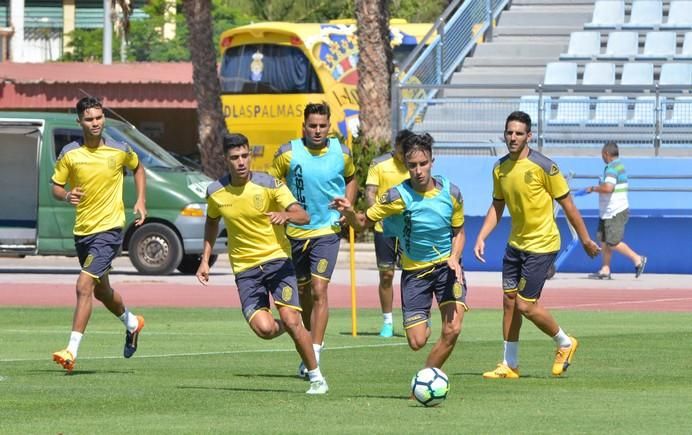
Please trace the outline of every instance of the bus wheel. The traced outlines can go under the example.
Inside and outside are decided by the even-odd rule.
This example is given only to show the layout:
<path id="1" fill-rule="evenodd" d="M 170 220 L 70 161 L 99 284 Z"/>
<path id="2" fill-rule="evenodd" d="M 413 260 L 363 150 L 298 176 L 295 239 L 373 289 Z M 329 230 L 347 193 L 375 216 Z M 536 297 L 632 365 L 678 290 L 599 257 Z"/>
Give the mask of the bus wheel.
<path id="1" fill-rule="evenodd" d="M 135 231 L 130 240 L 128 251 L 131 262 L 140 273 L 148 275 L 166 275 L 172 273 L 180 262 L 183 256 L 183 251 L 182 244 L 178 236 L 172 229 L 165 225 L 158 223 L 150 223 L 142 226 Z"/>
<path id="2" fill-rule="evenodd" d="M 201 255 L 197 254 L 184 254 L 181 263 L 177 266 L 178 271 L 184 274 L 195 274 L 197 271 L 201 262 Z M 214 265 L 219 255 L 211 255 L 209 261 L 209 265 L 210 267 Z"/>

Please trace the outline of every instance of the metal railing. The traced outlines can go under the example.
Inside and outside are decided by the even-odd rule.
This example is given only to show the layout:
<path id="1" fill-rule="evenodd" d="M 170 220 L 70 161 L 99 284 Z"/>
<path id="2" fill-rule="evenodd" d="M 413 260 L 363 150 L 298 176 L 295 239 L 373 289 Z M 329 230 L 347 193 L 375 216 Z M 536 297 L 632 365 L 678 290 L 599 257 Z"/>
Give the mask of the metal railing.
<path id="1" fill-rule="evenodd" d="M 492 40 L 492 31 L 495 20 L 510 0 L 453 0 L 438 19 L 416 48 L 404 61 L 392 77 L 392 125 L 395 132 L 425 109 L 423 105 L 416 105 L 408 111 L 408 117 L 402 117 L 399 110 L 401 98 L 412 97 L 421 99 L 433 98 L 441 85 L 448 80 L 462 61 L 481 39 Z M 416 92 L 412 95 L 404 95 L 405 91 L 404 87 L 411 84 L 436 85 L 425 92 Z"/>

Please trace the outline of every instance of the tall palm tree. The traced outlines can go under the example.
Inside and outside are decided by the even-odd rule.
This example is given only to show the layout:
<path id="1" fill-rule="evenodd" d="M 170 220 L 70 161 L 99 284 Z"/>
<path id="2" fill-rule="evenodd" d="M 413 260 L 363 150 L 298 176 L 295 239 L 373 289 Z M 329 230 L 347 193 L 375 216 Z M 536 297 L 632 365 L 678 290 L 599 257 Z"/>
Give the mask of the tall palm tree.
<path id="1" fill-rule="evenodd" d="M 363 145 L 375 142 L 380 143 L 390 140 L 392 135 L 391 129 L 390 86 L 390 80 L 393 69 L 389 24 L 389 0 L 356 0 L 357 35 L 359 50 L 358 72 L 359 78 L 357 89 L 360 109 L 360 133 Z"/>
<path id="2" fill-rule="evenodd" d="M 220 178 L 226 171 L 224 164 L 221 137 L 225 127 L 220 98 L 220 86 L 217 73 L 216 51 L 213 39 L 213 30 L 211 10 L 212 5 L 211 0 L 183 0 L 183 9 L 189 32 L 188 42 L 193 68 L 193 88 L 197 102 L 199 145 L 203 170 L 209 176 L 213 178 Z"/>

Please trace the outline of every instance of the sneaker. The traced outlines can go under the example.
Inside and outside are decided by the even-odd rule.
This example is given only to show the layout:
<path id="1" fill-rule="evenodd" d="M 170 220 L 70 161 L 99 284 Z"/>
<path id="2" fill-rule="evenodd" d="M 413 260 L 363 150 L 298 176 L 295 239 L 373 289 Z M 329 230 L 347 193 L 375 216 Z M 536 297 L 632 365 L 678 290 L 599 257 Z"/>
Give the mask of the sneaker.
<path id="1" fill-rule="evenodd" d="M 568 347 L 560 347 L 557 349 L 555 359 L 552 368 L 552 372 L 553 376 L 559 376 L 567 370 L 571 363 L 573 357 L 578 347 L 578 343 L 577 339 L 573 337 L 569 337 L 572 344 Z"/>
<path id="2" fill-rule="evenodd" d="M 589 280 L 590 279 L 605 280 L 611 280 L 612 278 L 611 274 L 609 273 L 595 272 L 597 273 L 592 273 L 588 275 Z"/>
<path id="3" fill-rule="evenodd" d="M 129 358 L 135 353 L 137 349 L 138 339 L 139 334 L 143 328 L 145 324 L 143 316 L 137 316 L 138 322 L 138 326 L 135 331 L 131 332 L 126 329 L 126 333 L 124 349 L 123 354 L 125 358 Z"/>
<path id="4" fill-rule="evenodd" d="M 635 278 L 639 278 L 644 271 L 647 261 L 647 257 L 641 255 L 640 264 L 635 267 Z"/>
<path id="5" fill-rule="evenodd" d="M 75 364 L 75 359 L 72 353 L 69 350 L 65 349 L 60 351 L 53 353 L 52 357 L 55 362 L 60 365 L 69 372 L 72 372 Z"/>
<path id="6" fill-rule="evenodd" d="M 503 363 L 499 363 L 494 370 L 483 373 L 483 379 L 519 379 L 520 375 L 518 367 L 516 368 L 512 368 L 507 365 Z"/>
<path id="7" fill-rule="evenodd" d="M 313 395 L 317 395 L 326 394 L 329 389 L 326 380 L 327 379 L 323 379 L 310 382 L 310 389 L 306 391 L 306 394 Z"/>
<path id="8" fill-rule="evenodd" d="M 393 324 L 389 323 L 383 323 L 383 325 L 379 333 L 380 337 L 389 338 L 393 336 Z"/>
<path id="9" fill-rule="evenodd" d="M 306 380 L 308 380 L 308 370 L 302 361 L 299 365 L 297 372 L 297 376 Z"/>

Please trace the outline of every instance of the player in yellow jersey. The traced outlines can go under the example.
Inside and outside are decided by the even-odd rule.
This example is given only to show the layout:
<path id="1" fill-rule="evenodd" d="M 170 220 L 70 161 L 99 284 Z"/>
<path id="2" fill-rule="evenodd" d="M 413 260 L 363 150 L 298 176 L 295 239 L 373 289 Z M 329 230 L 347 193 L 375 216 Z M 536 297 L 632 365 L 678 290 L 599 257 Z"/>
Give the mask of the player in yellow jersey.
<path id="1" fill-rule="evenodd" d="M 299 225 L 308 223 L 310 218 L 283 182 L 265 173 L 250 171 L 250 150 L 248 140 L 244 135 L 225 133 L 223 139 L 224 158 L 228 169 L 228 174 L 210 185 L 207 190 L 207 215 L 204 238 L 204 250 L 197 274 L 199 281 L 206 286 L 209 280 L 209 262 L 218 232 L 219 221 L 222 217 L 228 232 L 228 252 L 241 301 L 243 314 L 256 335 L 264 339 L 272 339 L 286 332 L 290 335 L 301 358 L 308 371 L 308 376 L 311 384 L 307 394 L 326 394 L 329 388 L 320 371 L 313 348 L 310 335 L 302 323 L 295 271 L 290 259 L 291 247 L 284 230 L 284 225 L 290 223 Z M 279 312 L 280 319 L 275 319 L 271 312 L 269 298 L 270 294 Z"/>
<path id="2" fill-rule="evenodd" d="M 339 251 L 341 227 L 339 213 L 328 206 L 336 196 L 345 196 L 354 202 L 357 192 L 357 185 L 351 151 L 337 139 L 326 137 L 330 127 L 330 107 L 325 103 L 309 103 L 304 110 L 303 137 L 292 140 L 281 146 L 275 155 L 270 173 L 277 178 L 284 179 L 290 190 L 301 205 L 310 215 L 310 222 L 300 225 L 288 223 L 287 234 L 292 247 L 292 258 L 298 281 L 303 321 L 311 333 L 315 353 L 319 364 L 329 317 L 328 304 L 328 285 L 335 267 Z M 300 363 L 297 375 L 306 377 L 305 367 Z"/>
<path id="3" fill-rule="evenodd" d="M 598 255 L 600 248 L 590 238 L 580 214 L 573 202 L 569 188 L 557 165 L 547 157 L 529 148 L 531 120 L 528 114 L 519 111 L 510 113 L 506 121 L 504 135 L 509 153 L 497 162 L 493 170 L 493 200 L 477 238 L 474 248 L 475 257 L 484 262 L 485 240 L 499 222 L 506 204 L 511 217 L 511 232 L 503 260 L 502 284 L 504 293 L 503 300 L 503 319 L 504 359 L 494 370 L 484 373 L 483 377 L 489 379 L 519 379 L 518 342 L 523 317 L 527 318 L 543 332 L 553 338 L 558 348 L 551 371 L 554 376 L 559 376 L 568 368 L 577 349 L 578 341 L 566 334 L 539 300 L 548 272 L 560 248 L 560 238 L 553 211 L 553 199 L 559 203 L 569 221 L 575 229 L 586 253 L 591 257 Z"/>
<path id="4" fill-rule="evenodd" d="M 108 140 L 103 137 L 105 119 L 101 102 L 93 97 L 84 97 L 76 104 L 78 122 L 82 128 L 84 139 L 82 143 L 72 142 L 63 148 L 58 158 L 52 180 L 52 192 L 55 198 L 65 201 L 76 207 L 76 219 L 74 227 L 75 245 L 82 269 L 76 284 L 77 301 L 73 319 L 72 330 L 67 348 L 53 354 L 53 359 L 69 372 L 73 370 L 79 347 L 92 311 L 92 296 L 100 301 L 125 324 L 126 330 L 125 344 L 123 353 L 125 358 L 131 357 L 137 349 L 138 337 L 144 325 L 144 318 L 134 315 L 125 307 L 121 295 L 111 288 L 108 275 L 113 259 L 119 254 L 123 238 L 122 229 L 125 223 L 123 198 L 123 169 L 126 167 L 133 171 L 137 194 L 134 213 L 138 215 L 134 225 L 142 225 L 147 213 L 145 203 L 146 187 L 145 172 L 136 154 L 129 145 Z"/>
<path id="5" fill-rule="evenodd" d="M 378 198 L 384 194 L 391 188 L 410 178 L 409 172 L 404 161 L 403 150 L 403 141 L 413 134 L 410 130 L 404 129 L 399 132 L 395 139 L 394 150 L 376 158 L 371 162 L 366 180 L 365 195 L 368 208 L 376 204 Z M 374 241 L 377 265 L 379 272 L 379 284 L 378 288 L 383 320 L 380 336 L 387 338 L 393 336 L 393 319 L 392 315 L 393 295 L 393 280 L 399 249 L 396 237 L 384 236 L 382 225 L 379 221 L 374 228 Z"/>

